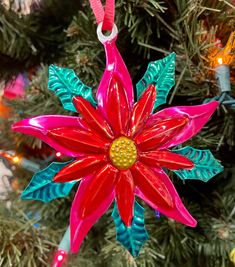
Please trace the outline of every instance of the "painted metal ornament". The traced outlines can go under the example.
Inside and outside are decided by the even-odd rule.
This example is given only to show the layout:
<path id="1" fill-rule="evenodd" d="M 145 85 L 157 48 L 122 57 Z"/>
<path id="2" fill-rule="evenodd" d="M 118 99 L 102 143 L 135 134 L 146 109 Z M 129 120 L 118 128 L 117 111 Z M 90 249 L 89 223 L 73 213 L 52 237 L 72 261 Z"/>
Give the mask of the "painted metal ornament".
<path id="1" fill-rule="evenodd" d="M 48 115 L 31 118 L 13 124 L 13 130 L 32 135 L 42 140 L 61 153 L 75 158 L 75 160 L 62 166 L 52 165 L 46 171 L 50 172 L 50 176 L 40 173 L 41 179 L 36 181 L 43 185 L 44 175 L 46 179 L 46 187 L 33 183 L 34 188 L 41 191 L 41 195 L 30 194 L 31 198 L 49 201 L 54 198 L 63 196 L 69 192 L 74 182 L 81 181 L 72 205 L 70 216 L 70 243 L 66 242 L 66 251 L 77 252 L 89 230 L 106 211 L 115 200 L 115 207 L 112 215 L 117 229 L 117 238 L 129 251 L 134 257 L 138 255 L 141 247 L 148 237 L 144 224 L 144 210 L 135 200 L 135 194 L 145 201 L 148 205 L 162 214 L 194 228 L 198 222 L 188 213 L 171 181 L 163 169 L 167 168 L 174 171 L 182 179 L 198 179 L 205 182 L 224 169 L 210 154 L 211 168 L 201 170 L 198 156 L 191 154 L 192 150 L 169 150 L 186 141 L 198 133 L 209 119 L 218 106 L 218 101 L 196 106 L 180 106 L 167 108 L 155 113 L 153 109 L 161 104 L 165 103 L 167 95 L 174 83 L 175 53 L 162 60 L 151 62 L 149 67 L 143 78 L 137 85 L 138 95 L 138 101 L 134 104 L 134 95 L 132 83 L 129 73 L 116 47 L 117 29 L 115 25 L 109 37 L 103 35 L 100 24 L 97 31 L 99 39 L 104 46 L 106 54 L 106 67 L 96 94 L 97 102 L 92 97 L 91 90 L 78 79 L 72 70 L 66 70 L 54 66 L 50 68 L 49 86 L 60 98 L 64 107 L 72 111 L 77 111 L 81 116 L 70 116 Z M 65 186 L 59 190 L 48 189 L 61 184 Z M 31 185 L 25 190 L 30 191 Z"/>

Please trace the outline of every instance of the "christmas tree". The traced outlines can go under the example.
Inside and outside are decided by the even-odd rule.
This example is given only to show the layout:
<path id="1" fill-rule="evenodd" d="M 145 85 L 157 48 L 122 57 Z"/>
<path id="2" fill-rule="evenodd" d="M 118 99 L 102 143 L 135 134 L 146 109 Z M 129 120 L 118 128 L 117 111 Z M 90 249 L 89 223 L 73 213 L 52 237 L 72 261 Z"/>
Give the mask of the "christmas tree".
<path id="1" fill-rule="evenodd" d="M 115 22 L 118 28 L 117 46 L 137 87 L 136 100 L 138 99 L 138 83 L 142 78 L 150 63 L 159 60 L 163 65 L 176 54 L 175 65 L 175 85 L 161 105 L 161 109 L 173 106 L 187 106 L 198 105 L 216 100 L 220 103 L 215 113 L 198 134 L 184 143 L 184 147 L 194 147 L 201 150 L 194 150 L 194 157 L 208 157 L 197 165 L 203 178 L 208 167 L 216 176 L 205 183 L 206 179 L 197 180 L 198 172 L 187 178 L 176 179 L 176 172 L 171 171 L 167 172 L 186 207 L 198 222 L 197 228 L 190 228 L 153 210 L 142 202 L 138 201 L 145 209 L 145 226 L 149 234 L 149 239 L 142 248 L 139 257 L 135 258 L 116 240 L 116 229 L 111 215 L 114 205 L 106 213 L 92 228 L 83 242 L 79 253 L 69 256 L 68 266 L 97 266 L 130 267 L 134 266 L 191 267 L 210 267 L 233 266 L 235 262 L 235 184 L 234 180 L 235 170 L 234 152 L 235 148 L 235 96 L 234 92 L 235 78 L 235 4 L 233 0 L 224 1 L 186 0 L 162 1 L 148 0 L 126 1 L 118 0 L 116 3 Z M 0 90 L 0 256 L 0 266 L 38 266 L 51 266 L 58 245 L 69 223 L 70 207 L 77 189 L 76 184 L 67 197 L 55 199 L 46 204 L 39 201 L 23 201 L 20 196 L 35 173 L 46 168 L 53 162 L 71 161 L 72 158 L 60 153 L 36 138 L 11 131 L 11 125 L 22 119 L 46 114 L 77 115 L 73 111 L 64 109 L 59 97 L 48 89 L 48 73 L 54 70 L 73 69 L 83 84 L 94 89 L 90 94 L 90 100 L 94 97 L 105 67 L 105 54 L 102 44 L 97 40 L 95 19 L 88 1 L 32 1 L 2 0 L 0 4 Z M 224 165 L 224 170 L 218 173 L 213 168 L 209 152 L 199 154 L 209 148 L 220 167 Z M 222 71 L 225 75 L 221 78 L 221 66 L 225 66 Z M 164 76 L 166 67 L 161 69 Z"/>

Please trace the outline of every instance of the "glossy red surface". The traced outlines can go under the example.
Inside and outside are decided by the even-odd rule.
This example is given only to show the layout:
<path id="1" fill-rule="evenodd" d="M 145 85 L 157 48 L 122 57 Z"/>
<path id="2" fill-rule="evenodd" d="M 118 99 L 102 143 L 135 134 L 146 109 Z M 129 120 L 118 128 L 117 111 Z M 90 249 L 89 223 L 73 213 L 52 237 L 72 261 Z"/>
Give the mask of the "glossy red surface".
<path id="1" fill-rule="evenodd" d="M 125 171 L 120 171 L 119 174 L 118 181 L 116 187 L 116 196 L 118 209 L 121 217 L 126 226 L 131 226 L 133 216 L 134 196 L 134 190 L 135 188 L 133 178 L 129 169 Z"/>
<path id="2" fill-rule="evenodd" d="M 188 122 L 188 118 L 184 116 L 180 117 L 178 117 L 166 119 L 160 121 L 150 127 L 143 130 L 140 134 L 135 137 L 136 144 L 137 144 L 139 149 L 143 151 L 148 151 L 153 150 L 159 148 L 164 144 L 171 139 L 176 135 L 181 132 L 187 123 Z"/>
<path id="3" fill-rule="evenodd" d="M 169 191 L 168 190 L 167 185 L 162 181 L 160 176 L 156 175 L 155 174 L 151 169 L 144 164 L 140 162 L 137 162 L 131 169 L 134 181 L 136 186 L 140 188 L 144 195 L 152 202 L 156 203 L 156 205 L 169 209 L 175 208 L 174 207 L 174 205 L 172 197 Z"/>
<path id="4" fill-rule="evenodd" d="M 65 148 L 70 150 L 74 153 L 82 153 L 86 154 L 95 153 L 105 153 L 106 150 L 109 145 L 109 142 L 102 139 L 97 135 L 93 132 L 82 131 L 78 130 L 75 128 L 56 128 L 58 129 L 50 130 L 48 134 L 54 141 L 59 143 Z"/>
<path id="5" fill-rule="evenodd" d="M 131 115 L 130 126 L 130 135 L 133 136 L 133 135 L 141 130 L 152 112 L 155 100 L 156 100 L 156 89 L 154 85 L 150 85 L 145 91 L 139 101 L 134 105 L 133 110 Z"/>
<path id="6" fill-rule="evenodd" d="M 109 122 L 112 128 L 116 135 L 116 136 L 123 135 L 127 135 L 129 123 L 130 109 L 126 93 L 125 94 L 124 86 L 117 76 L 114 75 L 110 81 L 107 94 L 108 95 L 107 102 L 106 111 L 108 119 Z"/>
<path id="7" fill-rule="evenodd" d="M 197 134 L 208 121 L 220 103 L 217 101 L 213 101 L 206 104 L 191 106 L 178 106 L 166 108 L 156 113 L 152 114 L 147 122 L 147 126 L 152 126 L 156 124 L 161 121 L 165 121 L 167 119 L 171 119 L 173 120 L 179 118 L 186 118 L 185 127 L 182 127 L 181 130 L 176 131 L 168 141 L 161 145 L 161 148 L 169 148 L 181 144 Z"/>
<path id="8" fill-rule="evenodd" d="M 67 166 L 62 169 L 54 178 L 53 181 L 56 182 L 68 182 L 76 180 L 79 180 L 86 176 L 90 174 L 94 174 L 95 171 L 101 166 L 105 164 L 106 160 L 106 156 L 104 155 L 87 155 L 86 157 L 79 159 L 76 160 Z"/>
<path id="9" fill-rule="evenodd" d="M 152 208 L 159 211 L 166 216 L 178 221 L 184 224 L 189 226 L 194 227 L 196 226 L 197 222 L 190 214 L 185 207 L 180 198 L 173 184 L 170 179 L 167 175 L 161 168 L 155 167 L 156 168 L 151 168 L 151 172 L 153 176 L 154 177 L 158 177 L 164 184 L 172 197 L 173 204 L 172 208 L 162 206 L 157 200 L 157 195 L 149 200 L 147 193 L 145 196 L 144 192 L 140 186 L 140 188 L 136 187 L 135 194 L 139 197 L 145 202 Z"/>
<path id="10" fill-rule="evenodd" d="M 85 218 L 81 218 L 81 214 L 79 211 L 83 204 L 83 200 L 86 196 L 87 192 L 90 190 L 90 186 L 93 181 L 93 176 L 84 177 L 81 181 L 73 202 L 70 214 L 70 221 L 74 223 L 70 223 L 70 232 L 71 248 L 71 252 L 76 253 L 79 249 L 84 239 L 88 232 L 91 228 L 97 221 L 108 209 L 112 203 L 114 199 L 114 189 L 110 194 L 105 196 L 100 203 L 96 202 L 96 209 L 90 215 Z"/>
<path id="11" fill-rule="evenodd" d="M 109 195 L 114 191 L 116 183 L 117 183 L 117 178 L 118 170 L 114 167 L 111 165 L 107 164 L 107 165 L 98 170 L 97 171 L 97 172 L 93 177 L 90 183 L 89 188 L 89 189 L 86 194 L 81 201 L 81 205 L 79 206 L 77 211 L 81 217 L 81 218 L 85 218 L 92 214 L 100 205 L 108 195 Z"/>
<path id="12" fill-rule="evenodd" d="M 157 166 L 167 168 L 171 170 L 186 169 L 192 169 L 194 166 L 193 162 L 187 158 L 179 154 L 174 153 L 167 150 L 162 150 L 157 151 L 153 151 L 145 152 L 140 153 L 139 157 L 140 161 L 144 162 L 144 163 L 153 167 Z"/>
<path id="13" fill-rule="evenodd" d="M 99 111 L 92 106 L 89 101 L 86 100 L 81 97 L 75 97 L 73 100 L 75 106 L 77 110 L 82 116 L 84 120 L 88 123 L 89 127 L 90 127 L 102 136 L 106 137 L 109 139 L 113 139 L 114 137 L 113 133 L 108 123 L 107 122 L 99 112 Z"/>

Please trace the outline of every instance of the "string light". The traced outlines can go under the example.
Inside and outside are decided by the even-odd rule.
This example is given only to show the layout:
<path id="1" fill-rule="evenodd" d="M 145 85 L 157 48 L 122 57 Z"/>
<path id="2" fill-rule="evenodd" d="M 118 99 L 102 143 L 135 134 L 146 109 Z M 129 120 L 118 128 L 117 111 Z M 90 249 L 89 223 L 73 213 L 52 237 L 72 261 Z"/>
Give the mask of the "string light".
<path id="1" fill-rule="evenodd" d="M 36 172 L 40 170 L 40 165 L 36 163 L 21 156 L 16 155 L 15 152 L 11 151 L 6 151 L 0 150 L 0 156 L 3 157 L 8 160 L 12 163 L 17 165 L 28 170 L 32 172 Z"/>
<path id="2" fill-rule="evenodd" d="M 223 64 L 223 58 L 219 57 L 221 58 L 218 58 L 217 60 L 220 66 L 221 65 Z"/>
<path id="3" fill-rule="evenodd" d="M 0 156 L 1 156 L 16 164 L 20 162 L 20 157 L 16 155 L 12 152 L 0 151 Z"/>
<path id="4" fill-rule="evenodd" d="M 56 152 L 56 157 L 59 158 L 63 155 L 62 154 L 61 152 Z"/>
<path id="5" fill-rule="evenodd" d="M 60 266 L 64 265 L 65 262 L 68 254 L 66 251 L 59 249 L 56 254 L 54 258 L 53 265 L 51 266 L 56 267 L 62 267 Z"/>
<path id="6" fill-rule="evenodd" d="M 235 59 L 235 31 L 231 33 L 225 47 L 215 46 L 213 50 L 209 56 L 210 64 L 212 68 L 216 68 L 219 65 L 231 65 L 234 63 Z"/>
<path id="7" fill-rule="evenodd" d="M 225 47 L 217 47 L 217 53 L 215 53 L 213 58 L 212 59 L 212 63 L 215 69 L 215 75 L 219 89 L 221 94 L 218 100 L 221 104 L 230 106 L 230 107 L 234 108 L 235 106 L 235 100 L 230 94 L 231 90 L 230 73 L 230 65 L 234 63 L 235 57 L 235 31 L 230 34 L 230 36 Z"/>
<path id="8" fill-rule="evenodd" d="M 63 257 L 65 256 L 59 255 L 57 259 L 59 260 L 57 261 L 61 261 L 65 258 Z"/>
<path id="9" fill-rule="evenodd" d="M 15 163 L 19 163 L 20 159 L 18 156 L 14 156 L 12 159 L 13 162 Z"/>
<path id="10" fill-rule="evenodd" d="M 64 264 L 68 256 L 68 254 L 70 250 L 70 227 L 68 227 L 58 247 L 58 249 L 55 255 L 52 266 L 54 267 L 58 267 L 65 266 L 62 264 Z"/>
<path id="11" fill-rule="evenodd" d="M 230 34 L 230 35 L 225 47 L 220 46 L 216 45 L 208 56 L 211 68 L 213 68 L 215 72 L 215 76 L 219 90 L 220 90 L 220 95 L 214 97 L 210 99 L 206 99 L 204 102 L 215 100 L 219 101 L 223 106 L 225 109 L 225 105 L 230 107 L 231 108 L 235 108 L 235 100 L 230 94 L 231 90 L 230 71 L 230 65 L 232 65 L 235 61 L 235 31 Z"/>

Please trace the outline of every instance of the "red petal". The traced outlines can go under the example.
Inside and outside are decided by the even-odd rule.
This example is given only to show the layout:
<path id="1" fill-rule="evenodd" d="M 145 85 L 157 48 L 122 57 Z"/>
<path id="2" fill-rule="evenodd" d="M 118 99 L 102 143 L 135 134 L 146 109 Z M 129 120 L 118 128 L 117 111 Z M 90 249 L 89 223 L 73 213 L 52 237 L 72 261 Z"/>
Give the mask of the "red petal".
<path id="1" fill-rule="evenodd" d="M 148 192 L 144 192 L 142 187 L 136 188 L 136 195 L 140 197 L 142 199 L 150 206 L 154 209 L 159 211 L 163 214 L 180 222 L 189 226 L 194 227 L 195 227 L 197 223 L 195 219 L 191 216 L 183 204 L 169 177 L 164 173 L 164 171 L 159 168 L 156 168 L 152 169 L 152 175 L 159 178 L 163 184 L 167 187 L 169 193 L 172 197 L 173 204 L 172 208 L 166 207 L 168 208 L 166 208 L 158 203 L 156 194 L 155 198 L 149 198 L 149 196 Z"/>
<path id="2" fill-rule="evenodd" d="M 161 120 L 160 122 L 156 122 L 156 124 L 148 128 L 141 133 L 135 138 L 136 144 L 137 144 L 139 149 L 143 151 L 147 151 L 152 150 L 156 148 L 161 147 L 168 141 L 170 140 L 182 130 L 188 122 L 188 118 L 184 116 L 180 116 L 182 117 L 176 117 L 168 119 Z"/>
<path id="3" fill-rule="evenodd" d="M 75 128 L 57 128 L 59 129 L 50 130 L 48 134 L 50 137 L 52 139 L 59 143 L 62 146 L 68 150 L 72 151 L 74 155 L 75 154 L 81 154 L 100 153 L 104 153 L 109 145 L 109 142 L 107 142 L 103 140 L 99 137 L 93 133 L 91 132 L 80 131 Z"/>
<path id="4" fill-rule="evenodd" d="M 79 249 L 83 240 L 87 234 L 90 229 L 100 217 L 104 214 L 111 204 L 114 198 L 114 190 L 109 194 L 107 194 L 101 202 L 97 202 L 97 207 L 91 215 L 86 218 L 82 218 L 79 211 L 81 207 L 83 199 L 88 195 L 90 190 L 90 186 L 93 181 L 93 176 L 91 177 L 86 177 L 81 181 L 73 202 L 70 215 L 70 226 L 71 252 L 76 253 Z"/>
<path id="5" fill-rule="evenodd" d="M 87 122 L 90 127 L 99 133 L 111 139 L 113 139 L 114 138 L 113 133 L 105 119 L 99 114 L 99 111 L 94 108 L 90 103 L 90 102 L 81 97 L 76 97 L 72 99 L 77 110 L 83 117 L 83 119 Z"/>
<path id="6" fill-rule="evenodd" d="M 135 104 L 132 112 L 130 124 L 130 132 L 131 136 L 132 136 L 140 130 L 141 130 L 144 125 L 149 117 L 153 109 L 154 103 L 156 99 L 156 89 L 154 85 L 149 85 L 149 86 L 141 97 L 139 101 Z"/>
<path id="7" fill-rule="evenodd" d="M 66 146 L 64 147 L 58 140 L 54 140 L 50 135 L 49 137 L 49 131 L 63 127 L 69 129 L 76 129 L 77 133 L 80 131 L 90 131 L 86 127 L 84 123 L 80 118 L 71 116 L 53 115 L 43 115 L 45 116 L 40 116 L 32 118 L 25 119 L 14 124 L 13 123 L 12 129 L 19 132 L 32 135 L 40 139 L 45 142 L 56 150 L 66 155 L 75 157 L 80 155 L 77 151 L 71 150 Z"/>
<path id="8" fill-rule="evenodd" d="M 134 184 L 132 176 L 130 170 L 126 170 L 128 171 L 120 171 L 118 181 L 116 187 L 116 192 L 117 204 L 120 215 L 122 219 L 122 220 L 127 227 L 131 226 L 133 216 L 134 196 Z"/>
<path id="9" fill-rule="evenodd" d="M 212 115 L 216 109 L 219 103 L 218 101 L 213 101 L 206 104 L 195 106 L 178 106 L 164 109 L 152 115 L 147 123 L 148 126 L 150 127 L 159 122 L 168 118 L 173 118 L 177 116 L 183 117 L 184 116 L 188 118 L 188 122 L 186 126 L 181 128 L 181 130 L 172 135 L 172 138 L 171 138 L 161 146 L 161 149 L 172 147 L 182 143 L 186 141 L 198 133 Z"/>
<path id="10" fill-rule="evenodd" d="M 106 156 L 102 155 L 87 155 L 86 157 L 79 159 L 78 159 L 62 169 L 54 178 L 53 181 L 58 183 L 59 182 L 68 182 L 76 180 L 79 180 L 85 176 L 94 174 L 98 167 L 100 167 L 106 159 Z"/>
<path id="11" fill-rule="evenodd" d="M 173 208 L 173 200 L 171 195 L 167 187 L 160 177 L 154 173 L 151 169 L 142 163 L 141 162 L 137 162 L 132 168 L 131 170 L 135 184 L 143 193 L 143 194 L 147 196 L 150 201 L 152 201 L 158 205 L 165 208 Z"/>
<path id="12" fill-rule="evenodd" d="M 117 181 L 117 176 L 118 170 L 114 167 L 111 165 L 106 165 L 100 169 L 92 179 L 89 186 L 89 189 L 82 199 L 77 211 L 78 211 L 79 216 L 84 219 L 85 218 L 92 214 L 99 206 L 104 200 L 105 198 L 113 192 Z"/>
<path id="13" fill-rule="evenodd" d="M 181 155 L 165 150 L 158 150 L 160 151 L 156 151 L 144 152 L 140 153 L 139 157 L 141 161 L 148 165 L 155 167 L 157 166 L 167 168 L 172 170 L 185 169 L 191 169 L 194 167 L 194 163 L 192 161 L 185 157 Z"/>
<path id="14" fill-rule="evenodd" d="M 125 134 L 127 134 L 127 131 L 129 122 L 130 110 L 126 93 L 123 87 L 123 85 L 117 76 L 113 76 L 109 84 L 107 97 L 108 95 L 107 101 L 106 110 L 108 122 L 109 122 L 116 135 Z"/>

